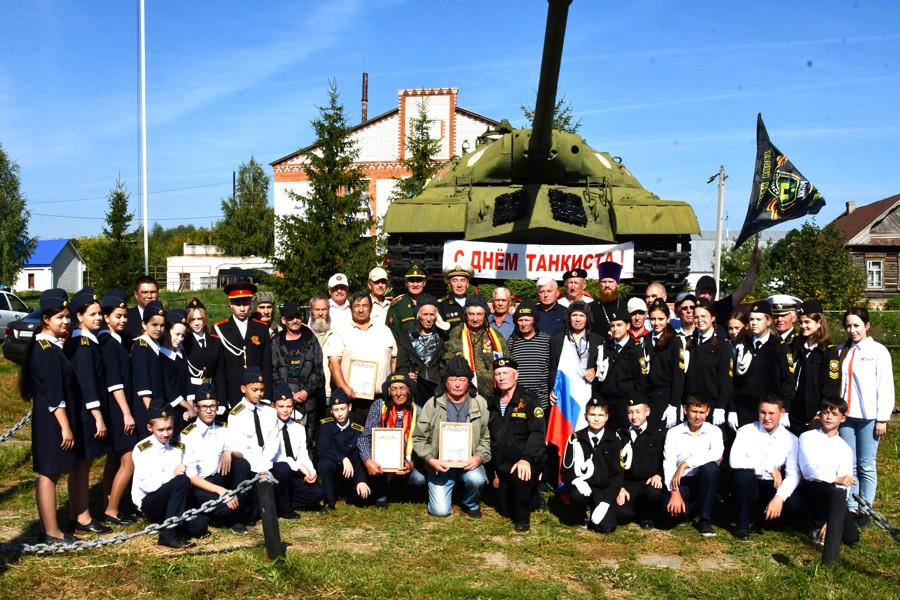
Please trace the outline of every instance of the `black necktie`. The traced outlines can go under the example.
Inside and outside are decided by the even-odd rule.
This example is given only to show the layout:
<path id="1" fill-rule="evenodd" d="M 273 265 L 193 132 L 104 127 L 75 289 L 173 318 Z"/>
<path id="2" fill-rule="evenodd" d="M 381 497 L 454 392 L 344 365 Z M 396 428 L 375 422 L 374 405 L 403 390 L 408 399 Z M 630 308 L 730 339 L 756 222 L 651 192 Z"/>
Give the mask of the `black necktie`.
<path id="1" fill-rule="evenodd" d="M 762 345 L 762 342 L 758 340 L 755 343 L 755 348 L 758 352 L 761 347 Z"/>
<path id="2" fill-rule="evenodd" d="M 632 436 L 632 441 L 635 441 L 636 437 L 640 436 L 641 430 L 639 427 L 632 427 L 631 438 Z"/>
<path id="3" fill-rule="evenodd" d="M 291 459 L 295 459 L 295 456 L 292 447 L 289 435 L 287 423 L 284 422 L 282 432 L 283 430 L 283 442 L 287 456 L 291 458 Z"/>
<path id="4" fill-rule="evenodd" d="M 591 437 L 592 447 L 595 448 L 598 444 L 599 440 L 597 436 L 592 435 Z"/>
<path id="5" fill-rule="evenodd" d="M 260 420 L 257 408 L 254 408 L 253 411 L 256 434 L 258 445 L 261 449 L 264 445 L 264 440 L 262 432 Z"/>
<path id="6" fill-rule="evenodd" d="M 198 340 L 200 348 L 203 349 L 207 348 L 206 347 L 206 344 L 205 337 L 203 337 Z"/>

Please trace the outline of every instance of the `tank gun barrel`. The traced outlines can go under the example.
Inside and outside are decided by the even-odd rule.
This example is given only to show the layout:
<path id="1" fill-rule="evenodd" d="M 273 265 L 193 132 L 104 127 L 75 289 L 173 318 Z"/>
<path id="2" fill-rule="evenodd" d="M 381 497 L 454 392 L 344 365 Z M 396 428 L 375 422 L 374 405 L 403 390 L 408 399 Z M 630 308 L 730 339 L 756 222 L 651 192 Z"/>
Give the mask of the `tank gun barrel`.
<path id="1" fill-rule="evenodd" d="M 569 6 L 572 0 L 548 0 L 548 13 L 545 34 L 539 83 L 532 127 L 532 133 L 529 143 L 528 153 L 530 157 L 548 158 L 551 149 L 554 114 L 564 39 Z"/>

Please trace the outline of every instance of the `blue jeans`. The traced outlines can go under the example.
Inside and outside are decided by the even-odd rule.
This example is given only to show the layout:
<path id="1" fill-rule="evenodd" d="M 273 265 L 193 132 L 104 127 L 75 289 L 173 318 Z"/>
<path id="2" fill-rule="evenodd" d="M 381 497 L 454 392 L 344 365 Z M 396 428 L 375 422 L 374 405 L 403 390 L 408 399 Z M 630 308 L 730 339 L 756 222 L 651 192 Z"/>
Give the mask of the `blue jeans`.
<path id="1" fill-rule="evenodd" d="M 852 495 L 857 494 L 870 503 L 874 502 L 877 484 L 876 459 L 879 441 L 875 434 L 876 421 L 847 417 L 846 422 L 840 425 L 839 432 L 840 437 L 849 445 L 853 453 L 853 475 L 857 482 L 850 489 L 850 495 L 848 495 L 848 509 L 853 510 L 858 510 L 858 504 Z"/>
<path id="2" fill-rule="evenodd" d="M 480 508 L 480 490 L 488 483 L 484 467 L 480 466 L 468 472 L 461 468 L 452 468 L 445 473 L 429 472 L 428 483 L 428 510 L 431 515 L 438 517 L 445 517 L 451 514 L 451 502 L 453 487 L 458 480 L 463 483 L 464 491 L 461 503 L 464 510 L 468 511 Z"/>

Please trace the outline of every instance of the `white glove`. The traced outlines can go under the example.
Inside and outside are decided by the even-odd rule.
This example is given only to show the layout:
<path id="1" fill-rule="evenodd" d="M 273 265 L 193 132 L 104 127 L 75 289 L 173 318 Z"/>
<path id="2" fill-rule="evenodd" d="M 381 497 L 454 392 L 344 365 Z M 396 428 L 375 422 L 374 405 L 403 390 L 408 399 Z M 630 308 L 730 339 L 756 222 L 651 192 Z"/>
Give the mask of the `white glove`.
<path id="1" fill-rule="evenodd" d="M 733 431 L 737 431 L 739 427 L 737 412 L 729 412 L 727 418 L 729 425 Z"/>
<path id="2" fill-rule="evenodd" d="M 713 423 L 716 427 L 722 425 L 725 421 L 726 417 L 724 409 L 718 408 L 713 410 Z"/>
<path id="3" fill-rule="evenodd" d="M 609 503 L 601 502 L 592 512 L 590 518 L 591 522 L 596 525 L 599 525 L 603 518 L 606 514 L 610 506 Z"/>
<path id="4" fill-rule="evenodd" d="M 677 407 L 669 406 L 665 411 L 663 415 L 663 419 L 665 423 L 666 428 L 669 429 L 675 426 L 677 422 Z"/>
<path id="5" fill-rule="evenodd" d="M 789 416 L 788 414 L 784 414 L 780 420 L 780 424 L 783 425 L 785 429 L 789 429 L 790 427 L 790 421 Z"/>
<path id="6" fill-rule="evenodd" d="M 589 485 L 586 481 L 582 480 L 573 480 L 573 486 L 584 496 L 589 498 L 591 495 L 591 490 Z"/>
<path id="7" fill-rule="evenodd" d="M 739 345 L 737 349 L 737 373 L 740 375 L 744 375 L 747 371 L 750 365 L 752 358 L 752 353 L 746 350 L 743 345 Z"/>
<path id="8" fill-rule="evenodd" d="M 603 382 L 606 378 L 608 373 L 609 367 L 609 358 L 603 358 L 602 361 L 598 359 L 597 372 L 597 380 Z"/>

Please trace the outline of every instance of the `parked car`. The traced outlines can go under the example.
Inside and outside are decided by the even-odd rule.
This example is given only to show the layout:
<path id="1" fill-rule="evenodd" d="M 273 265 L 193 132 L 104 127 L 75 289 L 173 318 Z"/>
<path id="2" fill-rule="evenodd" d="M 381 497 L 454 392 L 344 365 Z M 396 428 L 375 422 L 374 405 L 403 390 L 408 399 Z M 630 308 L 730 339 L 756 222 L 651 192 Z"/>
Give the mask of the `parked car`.
<path id="1" fill-rule="evenodd" d="M 4 339 L 2 345 L 2 349 L 4 358 L 19 364 L 23 362 L 26 349 L 34 336 L 39 330 L 41 321 L 40 315 L 41 311 L 39 309 L 29 313 L 19 319 L 11 321 L 6 325 Z"/>
<path id="2" fill-rule="evenodd" d="M 21 299 L 14 294 L 8 291 L 0 290 L 0 328 L 4 327 L 11 321 L 20 319 L 27 315 L 32 310 Z"/>

